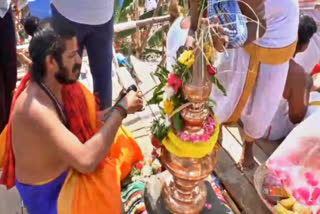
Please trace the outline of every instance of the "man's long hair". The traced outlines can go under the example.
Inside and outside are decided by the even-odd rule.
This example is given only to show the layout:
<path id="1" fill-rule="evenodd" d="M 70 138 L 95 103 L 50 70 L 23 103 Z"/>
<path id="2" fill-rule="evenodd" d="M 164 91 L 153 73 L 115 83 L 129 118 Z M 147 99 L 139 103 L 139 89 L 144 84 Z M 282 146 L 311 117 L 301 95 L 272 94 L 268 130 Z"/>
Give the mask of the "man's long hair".
<path id="1" fill-rule="evenodd" d="M 51 55 L 57 62 L 60 68 L 63 68 L 62 55 L 66 49 L 66 45 L 65 41 L 72 38 L 76 36 L 76 32 L 69 23 L 58 18 L 52 19 L 47 19 L 41 22 L 37 19 L 33 17 L 29 17 L 26 22 L 29 25 L 25 25 L 26 31 L 32 38 L 29 47 L 29 54 L 32 60 L 32 64 L 30 70 L 32 80 L 39 82 L 43 82 L 46 75 L 46 56 Z"/>

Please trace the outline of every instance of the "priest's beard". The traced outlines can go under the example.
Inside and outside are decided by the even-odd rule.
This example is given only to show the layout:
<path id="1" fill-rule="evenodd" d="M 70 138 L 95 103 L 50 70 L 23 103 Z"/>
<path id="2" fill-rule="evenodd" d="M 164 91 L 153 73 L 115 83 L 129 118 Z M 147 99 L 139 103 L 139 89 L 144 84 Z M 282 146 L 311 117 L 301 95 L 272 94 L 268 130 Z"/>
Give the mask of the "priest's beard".
<path id="1" fill-rule="evenodd" d="M 57 81 L 61 84 L 72 84 L 76 83 L 80 75 L 81 64 L 75 64 L 73 67 L 71 76 L 73 73 L 75 76 L 75 78 L 72 78 L 68 77 L 68 71 L 64 65 L 60 66 L 59 65 L 60 69 L 56 74 L 55 72 L 55 77 Z"/>

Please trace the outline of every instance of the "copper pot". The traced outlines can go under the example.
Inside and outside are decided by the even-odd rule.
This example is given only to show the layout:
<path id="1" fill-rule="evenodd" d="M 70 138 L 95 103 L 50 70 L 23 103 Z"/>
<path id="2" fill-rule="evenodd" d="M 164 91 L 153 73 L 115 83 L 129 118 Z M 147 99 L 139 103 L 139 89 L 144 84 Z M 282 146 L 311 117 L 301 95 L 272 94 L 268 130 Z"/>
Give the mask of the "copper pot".
<path id="1" fill-rule="evenodd" d="M 202 158 L 198 159 L 192 158 L 181 158 L 176 156 L 168 151 L 163 147 L 161 157 L 162 162 L 166 169 L 172 174 L 173 180 L 169 181 L 164 184 L 162 191 L 162 196 L 165 204 L 168 209 L 174 213 L 183 214 L 195 214 L 200 212 L 203 208 L 206 202 L 207 196 L 207 191 L 205 185 L 203 181 L 213 170 L 216 164 L 217 158 L 217 149 L 213 149 L 211 153 Z"/>

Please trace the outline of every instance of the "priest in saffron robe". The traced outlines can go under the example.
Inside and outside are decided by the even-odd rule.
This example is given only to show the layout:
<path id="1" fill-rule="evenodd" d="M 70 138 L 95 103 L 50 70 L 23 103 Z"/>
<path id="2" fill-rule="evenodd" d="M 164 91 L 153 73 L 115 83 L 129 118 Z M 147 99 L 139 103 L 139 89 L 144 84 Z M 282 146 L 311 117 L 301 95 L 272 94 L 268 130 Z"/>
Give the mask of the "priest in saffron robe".
<path id="1" fill-rule="evenodd" d="M 57 19 L 40 23 L 35 30 L 29 47 L 29 51 L 32 63 L 29 73 L 23 79 L 14 96 L 9 122 L 5 129 L 0 136 L 0 168 L 4 168 L 0 182 L 10 188 L 16 186 L 29 213 L 34 214 L 47 214 L 121 213 L 121 181 L 130 173 L 132 164 L 143 158 L 141 151 L 135 140 L 121 124 L 126 116 L 141 110 L 143 106 L 142 93 L 128 92 L 120 102 L 107 113 L 108 119 L 103 123 L 98 115 L 98 106 L 94 95 L 77 81 L 79 76 L 81 59 L 78 53 L 78 47 L 75 31 L 66 23 L 62 23 Z"/>

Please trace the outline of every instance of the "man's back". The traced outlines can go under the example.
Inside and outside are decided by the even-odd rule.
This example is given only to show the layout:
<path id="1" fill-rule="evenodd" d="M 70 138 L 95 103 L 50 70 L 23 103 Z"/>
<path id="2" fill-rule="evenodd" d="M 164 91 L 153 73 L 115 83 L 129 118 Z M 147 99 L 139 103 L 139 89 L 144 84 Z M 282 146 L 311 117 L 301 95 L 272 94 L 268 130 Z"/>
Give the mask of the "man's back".
<path id="1" fill-rule="evenodd" d="M 47 137 L 46 134 L 50 132 L 50 127 L 37 127 L 41 122 L 41 120 L 49 120 L 58 126 L 62 125 L 54 106 L 53 102 L 50 99 L 36 83 L 31 83 L 21 94 L 17 100 L 13 113 L 12 132 L 13 147 L 15 156 L 17 178 L 21 183 L 32 184 L 49 180 L 57 177 L 65 171 L 67 170 L 68 166 L 61 160 L 53 146 L 50 142 L 51 137 Z"/>
<path id="2" fill-rule="evenodd" d="M 309 94 L 313 83 L 311 78 L 304 70 L 302 66 L 298 64 L 293 60 L 291 58 L 289 66 L 289 70 L 283 97 L 288 101 L 289 107 L 289 117 L 291 122 L 295 124 L 296 123 L 300 123 L 306 115 L 309 99 Z"/>

